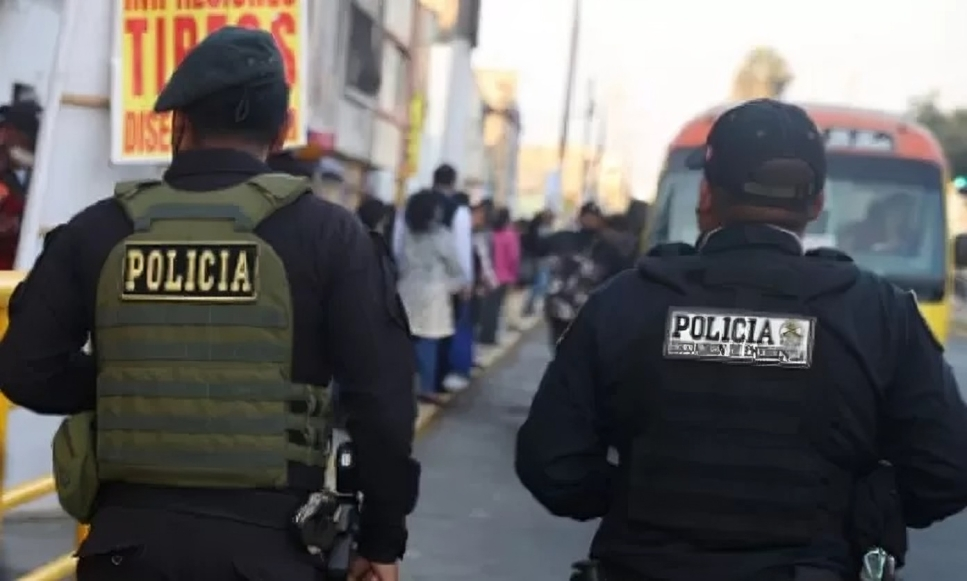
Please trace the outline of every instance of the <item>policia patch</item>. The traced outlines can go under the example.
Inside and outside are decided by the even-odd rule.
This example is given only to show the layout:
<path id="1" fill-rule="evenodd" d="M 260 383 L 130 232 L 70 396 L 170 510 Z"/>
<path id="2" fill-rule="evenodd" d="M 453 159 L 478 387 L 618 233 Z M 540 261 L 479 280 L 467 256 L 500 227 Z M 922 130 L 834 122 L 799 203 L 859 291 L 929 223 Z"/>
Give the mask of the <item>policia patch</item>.
<path id="1" fill-rule="evenodd" d="M 245 303 L 256 302 L 258 295 L 258 278 L 259 248 L 257 243 L 245 242 L 129 242 L 124 244 L 123 283 L 121 299 L 127 301 L 156 301 Z"/>
<path id="2" fill-rule="evenodd" d="M 772 313 L 756 313 L 711 309 L 689 309 L 671 308 L 666 325 L 663 353 L 665 358 L 705 360 L 756 365 L 807 368 L 811 366 L 816 322 L 815 318 Z"/>

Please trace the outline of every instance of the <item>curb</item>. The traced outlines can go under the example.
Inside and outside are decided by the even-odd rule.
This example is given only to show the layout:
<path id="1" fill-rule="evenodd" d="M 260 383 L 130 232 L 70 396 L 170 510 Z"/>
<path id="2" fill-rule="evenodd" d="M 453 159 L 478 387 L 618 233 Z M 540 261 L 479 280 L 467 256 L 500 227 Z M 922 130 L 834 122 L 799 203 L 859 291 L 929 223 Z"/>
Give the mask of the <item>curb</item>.
<path id="1" fill-rule="evenodd" d="M 498 345 L 479 353 L 477 360 L 481 364 L 472 370 L 471 384 L 467 389 L 472 389 L 477 381 L 491 368 L 512 351 L 527 334 L 531 330 L 541 321 L 539 315 L 516 320 L 515 330 L 505 332 L 503 337 Z M 447 406 L 440 406 L 429 404 L 419 403 L 418 417 L 416 421 L 415 432 L 416 437 L 423 435 L 439 416 L 445 412 Z M 450 394 L 447 399 L 447 403 L 453 401 L 460 394 Z"/>

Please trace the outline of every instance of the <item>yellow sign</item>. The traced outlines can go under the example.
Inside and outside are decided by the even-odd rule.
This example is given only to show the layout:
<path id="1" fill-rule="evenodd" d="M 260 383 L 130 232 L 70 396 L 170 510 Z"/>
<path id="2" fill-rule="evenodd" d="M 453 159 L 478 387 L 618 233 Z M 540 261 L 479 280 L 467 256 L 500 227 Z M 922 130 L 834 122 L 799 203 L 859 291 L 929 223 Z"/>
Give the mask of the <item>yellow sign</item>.
<path id="1" fill-rule="evenodd" d="M 117 163 L 165 163 L 171 156 L 171 131 L 170 114 L 153 113 L 155 100 L 176 67 L 190 50 L 209 34 L 227 25 L 233 25 L 269 31 L 273 35 L 285 61 L 287 80 L 291 88 L 290 109 L 291 124 L 286 146 L 299 146 L 305 143 L 307 130 L 306 74 L 307 70 L 307 0 L 117 0 L 113 86 L 112 91 L 112 162 Z"/>
<path id="2" fill-rule="evenodd" d="M 122 276 L 124 283 L 120 299 L 129 301 L 230 302 L 254 302 L 257 297 L 257 284 L 259 249 L 257 244 L 246 242 L 197 242 L 187 243 L 159 242 L 135 243 L 125 243 Z"/>
<path id="3" fill-rule="evenodd" d="M 422 95 L 417 94 L 411 100 L 409 112 L 409 125 L 407 137 L 405 159 L 403 177 L 408 178 L 415 174 L 418 168 L 425 111 L 425 100 Z"/>

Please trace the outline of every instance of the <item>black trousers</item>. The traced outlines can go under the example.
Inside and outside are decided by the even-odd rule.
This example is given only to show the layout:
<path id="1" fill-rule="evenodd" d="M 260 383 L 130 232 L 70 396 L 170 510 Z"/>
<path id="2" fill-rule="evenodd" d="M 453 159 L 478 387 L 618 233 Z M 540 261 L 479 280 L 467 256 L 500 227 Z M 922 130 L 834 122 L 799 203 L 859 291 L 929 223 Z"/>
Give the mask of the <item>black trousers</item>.
<path id="1" fill-rule="evenodd" d="M 206 517 L 162 510 L 109 508 L 99 512 L 92 525 L 90 535 L 78 551 L 77 581 L 326 581 L 322 563 L 298 545 L 292 533 L 287 530 L 267 528 L 218 517 Z"/>
<path id="2" fill-rule="evenodd" d="M 478 337 L 479 343 L 490 345 L 497 343 L 502 311 L 508 287 L 507 285 L 501 285 L 486 294 L 482 299 L 480 309 L 479 333 Z"/>

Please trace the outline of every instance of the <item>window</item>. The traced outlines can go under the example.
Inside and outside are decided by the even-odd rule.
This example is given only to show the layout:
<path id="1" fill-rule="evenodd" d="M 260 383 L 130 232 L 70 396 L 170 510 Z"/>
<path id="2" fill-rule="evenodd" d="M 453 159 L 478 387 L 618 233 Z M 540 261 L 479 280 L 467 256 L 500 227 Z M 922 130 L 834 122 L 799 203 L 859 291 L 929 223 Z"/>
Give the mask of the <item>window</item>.
<path id="1" fill-rule="evenodd" d="M 810 247 L 826 246 L 839 248 L 851 255 L 859 265 L 906 287 L 925 281 L 942 284 L 944 279 L 945 241 L 944 191 L 940 166 L 923 161 L 888 157 L 830 153 L 828 157 L 825 209 L 820 217 L 808 226 L 804 241 Z M 649 234 L 649 245 L 670 241 L 694 243 L 698 235 L 695 213 L 701 175 L 700 171 L 685 169 L 682 161 L 688 152 L 673 152 L 666 172 L 661 181 L 655 207 L 656 217 Z"/>
<path id="2" fill-rule="evenodd" d="M 346 85 L 347 91 L 368 100 L 378 99 L 382 83 L 382 63 L 383 33 L 377 21 L 353 1 L 349 11 L 349 30 L 346 73 Z"/>
<path id="3" fill-rule="evenodd" d="M 385 41 L 382 74 L 383 80 L 380 93 L 379 108 L 383 111 L 392 115 L 398 119 L 403 119 L 406 113 L 408 93 L 408 60 L 403 49 L 394 41 L 389 39 Z"/>

